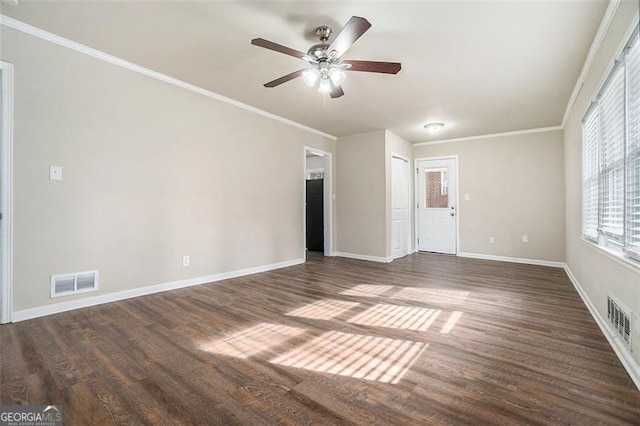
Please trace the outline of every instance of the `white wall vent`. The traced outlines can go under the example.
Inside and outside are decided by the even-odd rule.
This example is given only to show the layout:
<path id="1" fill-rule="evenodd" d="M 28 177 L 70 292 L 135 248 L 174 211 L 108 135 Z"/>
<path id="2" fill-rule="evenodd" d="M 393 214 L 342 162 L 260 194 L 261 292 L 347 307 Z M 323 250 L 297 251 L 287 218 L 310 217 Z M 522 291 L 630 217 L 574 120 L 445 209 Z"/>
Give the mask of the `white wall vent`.
<path id="1" fill-rule="evenodd" d="M 623 341 L 628 348 L 631 348 L 631 311 L 623 305 L 613 296 L 609 294 L 608 299 L 608 320 L 616 332 L 621 336 Z"/>
<path id="2" fill-rule="evenodd" d="M 85 272 L 51 275 L 51 297 L 58 297 L 73 294 L 98 290 L 98 271 L 87 271 Z"/>

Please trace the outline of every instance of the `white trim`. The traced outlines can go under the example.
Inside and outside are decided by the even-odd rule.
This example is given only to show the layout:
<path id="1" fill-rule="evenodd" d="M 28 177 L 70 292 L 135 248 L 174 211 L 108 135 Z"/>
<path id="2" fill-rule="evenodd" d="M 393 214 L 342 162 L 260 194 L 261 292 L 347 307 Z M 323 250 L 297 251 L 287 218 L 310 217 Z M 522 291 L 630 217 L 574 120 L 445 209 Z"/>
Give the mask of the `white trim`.
<path id="1" fill-rule="evenodd" d="M 358 254 L 341 252 L 335 252 L 334 255 L 338 257 L 360 260 L 376 262 L 383 263 L 389 263 L 395 260 L 391 257 L 374 256 Z"/>
<path id="2" fill-rule="evenodd" d="M 622 40 L 617 47 L 613 56 L 607 65 L 598 83 L 595 88 L 594 92 L 590 94 L 591 101 L 585 112 L 581 117 L 581 121 L 585 118 L 587 113 L 593 106 L 599 95 L 603 90 L 604 87 L 610 79 L 615 68 L 623 61 L 625 54 L 625 48 L 629 43 L 633 34 L 638 27 L 638 22 L 639 16 L 637 13 L 636 15 L 626 32 Z"/>
<path id="3" fill-rule="evenodd" d="M 522 135 L 563 130 L 564 126 L 553 126 L 551 127 L 537 128 L 505 132 L 464 137 L 426 142 L 417 143 L 413 146 L 426 146 L 460 142 L 493 138 L 501 137 Z"/>
<path id="4" fill-rule="evenodd" d="M 507 262 L 543 266 L 562 268 L 566 267 L 564 262 L 551 261 L 533 259 L 510 257 L 504 256 L 475 253 L 463 252 L 458 252 L 459 257 L 487 260 Z"/>
<path id="5" fill-rule="evenodd" d="M 623 255 L 619 255 L 614 251 L 606 248 L 590 241 L 583 237 L 578 238 L 589 247 L 598 252 L 615 261 L 619 264 L 627 268 L 636 273 L 640 272 L 640 263 L 628 259 Z"/>
<path id="6" fill-rule="evenodd" d="M 333 140 L 337 140 L 336 136 L 321 131 L 268 112 L 241 102 L 232 99 L 211 91 L 141 66 L 79 43 L 43 30 L 7 16 L 0 14 L 0 24 L 5 26 L 75 51 L 112 64 L 129 70 L 190 91 L 246 110 L 317 135 Z"/>
<path id="7" fill-rule="evenodd" d="M 324 205 L 323 209 L 324 227 L 324 256 L 333 256 L 333 180 L 332 176 L 333 164 L 333 158 L 332 153 L 308 146 L 305 146 L 303 150 L 303 173 L 304 171 L 302 186 L 303 190 L 302 195 L 302 221 L 303 225 L 302 230 L 303 238 L 302 257 L 306 259 L 306 186 L 307 172 L 306 168 L 307 154 L 310 153 L 324 158 L 324 177 L 323 200 Z"/>
<path id="8" fill-rule="evenodd" d="M 206 276 L 180 280 L 112 293 L 65 302 L 46 305 L 21 310 L 13 312 L 13 320 L 16 322 L 68 311 L 147 295 L 224 280 L 292 266 L 304 263 L 304 258 L 300 258 L 282 262 Z"/>
<path id="9" fill-rule="evenodd" d="M 13 283 L 13 65 L 6 62 L 0 61 L 2 93 L 1 117 L 2 129 L 0 150 L 1 154 L 0 177 L 2 186 L 0 190 L 0 210 L 3 216 L 0 225 L 2 229 L 2 235 L 0 243 L 0 268 L 1 272 L 0 285 L 2 304 L 0 323 L 8 323 L 12 321 Z"/>
<path id="10" fill-rule="evenodd" d="M 423 161 L 454 160 L 456 171 L 455 175 L 456 179 L 456 209 L 455 213 L 456 229 L 456 249 L 454 255 L 460 254 L 460 218 L 461 214 L 460 201 L 460 193 L 459 188 L 460 184 L 459 175 L 459 158 L 458 153 L 454 155 L 450 155 L 430 157 L 422 157 L 414 159 L 414 166 L 417 171 L 418 167 L 418 162 Z M 414 187 L 416 208 L 414 211 L 414 224 L 415 233 L 414 238 L 415 252 L 419 252 L 418 242 L 419 234 L 419 213 L 416 205 L 420 202 L 419 186 L 416 181 Z"/>
<path id="11" fill-rule="evenodd" d="M 597 53 L 601 46 L 610 25 L 621 2 L 621 0 L 610 0 L 604 15 L 600 24 L 582 68 L 581 72 L 578 78 L 566 107 L 561 126 L 564 129 L 571 111 L 575 103 L 593 63 Z"/>
<path id="12" fill-rule="evenodd" d="M 610 345 L 637 388 L 640 390 L 640 367 L 632 357 L 627 348 L 626 345 L 618 334 L 614 334 L 609 327 L 607 322 L 600 314 L 590 300 L 587 294 L 581 286 L 571 271 L 568 265 L 565 264 L 564 269 L 566 273 L 580 297 L 604 335 Z"/>

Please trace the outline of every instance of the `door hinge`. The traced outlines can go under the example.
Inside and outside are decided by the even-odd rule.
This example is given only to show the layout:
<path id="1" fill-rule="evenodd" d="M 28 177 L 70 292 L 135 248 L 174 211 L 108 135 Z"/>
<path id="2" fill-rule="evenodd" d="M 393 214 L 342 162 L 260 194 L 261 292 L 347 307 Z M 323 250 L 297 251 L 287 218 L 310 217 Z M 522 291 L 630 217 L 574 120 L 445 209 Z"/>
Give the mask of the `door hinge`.
<path id="1" fill-rule="evenodd" d="M 418 245 L 420 242 L 419 237 L 417 240 Z"/>

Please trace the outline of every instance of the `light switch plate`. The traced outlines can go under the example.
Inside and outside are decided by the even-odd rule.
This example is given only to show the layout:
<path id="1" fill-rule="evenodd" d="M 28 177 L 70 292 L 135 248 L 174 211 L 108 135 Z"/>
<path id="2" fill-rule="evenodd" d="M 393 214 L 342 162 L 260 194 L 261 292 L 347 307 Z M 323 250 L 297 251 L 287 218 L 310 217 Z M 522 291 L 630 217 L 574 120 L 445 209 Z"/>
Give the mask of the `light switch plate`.
<path id="1" fill-rule="evenodd" d="M 62 180 L 62 167 L 60 166 L 50 166 L 50 180 Z"/>
<path id="2" fill-rule="evenodd" d="M 470 195 L 469 193 L 465 193 L 464 195 L 464 199 L 467 201 L 470 200 Z"/>

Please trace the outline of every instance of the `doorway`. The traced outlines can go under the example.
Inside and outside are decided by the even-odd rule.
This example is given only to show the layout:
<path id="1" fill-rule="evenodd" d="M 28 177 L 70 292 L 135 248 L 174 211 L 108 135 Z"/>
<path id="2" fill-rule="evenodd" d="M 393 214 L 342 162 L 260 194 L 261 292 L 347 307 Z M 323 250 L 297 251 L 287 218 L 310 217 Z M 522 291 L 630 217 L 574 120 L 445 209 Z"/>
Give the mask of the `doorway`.
<path id="1" fill-rule="evenodd" d="M 304 203 L 303 220 L 304 252 L 306 257 L 307 251 L 319 252 L 326 256 L 331 256 L 333 248 L 332 243 L 332 203 L 333 199 L 332 184 L 332 157 L 330 153 L 310 147 L 305 147 L 304 154 Z"/>
<path id="2" fill-rule="evenodd" d="M 417 197 L 417 246 L 419 251 L 433 252 L 447 254 L 457 254 L 458 205 L 457 200 L 457 157 L 448 157 L 446 158 L 420 159 L 416 161 Z"/>
<path id="3" fill-rule="evenodd" d="M 12 301 L 12 180 L 13 99 L 13 65 L 0 60 L 0 185 L 0 323 L 11 323 Z"/>
<path id="4" fill-rule="evenodd" d="M 409 252 L 410 227 L 409 225 L 410 187 L 409 160 L 396 155 L 392 155 L 391 167 L 392 187 L 391 201 L 392 207 L 391 216 L 392 226 L 391 230 L 392 256 L 395 259 L 406 256 Z"/>

